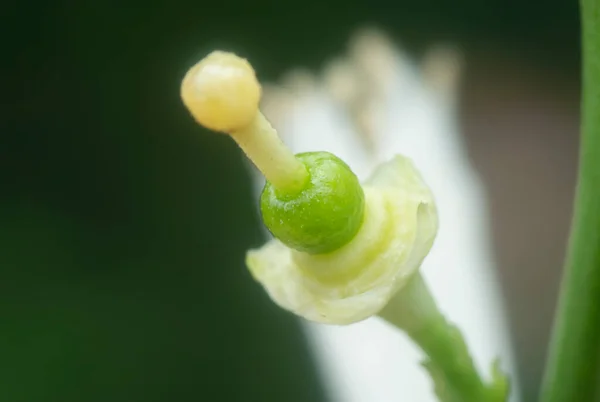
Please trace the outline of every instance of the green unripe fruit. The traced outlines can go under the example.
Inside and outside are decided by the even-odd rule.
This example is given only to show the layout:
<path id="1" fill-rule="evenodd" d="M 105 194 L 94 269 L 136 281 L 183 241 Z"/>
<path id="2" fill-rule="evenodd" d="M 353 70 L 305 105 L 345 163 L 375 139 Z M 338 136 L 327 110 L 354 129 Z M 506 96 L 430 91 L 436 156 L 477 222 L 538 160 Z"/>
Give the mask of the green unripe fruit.
<path id="1" fill-rule="evenodd" d="M 352 240 L 360 228 L 363 220 L 364 210 L 364 193 L 357 177 L 341 159 L 328 152 L 309 152 L 295 155 L 307 167 L 310 178 L 302 190 L 294 194 L 279 193 L 268 181 L 262 193 L 260 202 L 263 221 L 271 233 L 284 244 L 296 250 L 312 254 L 328 253 L 338 249 Z"/>

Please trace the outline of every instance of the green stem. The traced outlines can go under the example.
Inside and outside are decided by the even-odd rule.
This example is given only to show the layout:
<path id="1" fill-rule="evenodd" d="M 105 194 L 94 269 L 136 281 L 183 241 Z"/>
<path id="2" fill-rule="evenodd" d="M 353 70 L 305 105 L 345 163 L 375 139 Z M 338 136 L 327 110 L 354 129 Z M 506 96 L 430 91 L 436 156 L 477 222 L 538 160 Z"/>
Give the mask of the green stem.
<path id="1" fill-rule="evenodd" d="M 488 385 L 482 380 L 475 367 L 463 337 L 459 330 L 447 321 L 438 309 L 434 300 L 421 275 L 417 273 L 409 282 L 390 302 L 378 315 L 405 332 L 425 353 L 429 359 L 422 364 L 428 370 L 434 382 L 436 394 L 442 402 L 498 402 L 505 401 L 508 393 L 508 383 L 496 369 L 492 385 Z"/>
<path id="2" fill-rule="evenodd" d="M 579 176 L 569 248 L 559 301 L 558 314 L 555 324 L 541 395 L 542 402 L 592 401 L 594 396 L 597 380 L 597 372 L 600 355 L 600 153 L 600 4 L 598 0 L 581 0 L 583 54 L 583 95 Z"/>

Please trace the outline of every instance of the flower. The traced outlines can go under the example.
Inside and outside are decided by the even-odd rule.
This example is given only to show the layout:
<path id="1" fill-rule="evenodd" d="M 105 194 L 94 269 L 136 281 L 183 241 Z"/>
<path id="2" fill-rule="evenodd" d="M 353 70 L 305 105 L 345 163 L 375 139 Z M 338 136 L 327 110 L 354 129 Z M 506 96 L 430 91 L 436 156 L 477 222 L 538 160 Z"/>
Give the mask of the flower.
<path id="1" fill-rule="evenodd" d="M 342 170 L 346 163 L 333 156 L 333 169 L 318 171 L 324 166 L 287 148 L 264 115 L 258 109 L 254 98 L 241 94 L 242 108 L 235 102 L 237 89 L 254 83 L 256 77 L 245 62 L 228 53 L 224 68 L 193 68 L 190 73 L 194 80 L 183 80 L 182 97 L 191 114 L 201 125 L 230 134 L 266 179 L 260 204 L 265 225 L 277 239 L 247 254 L 248 269 L 278 305 L 312 322 L 340 325 L 355 323 L 376 314 L 407 334 L 428 356 L 425 365 L 435 385 L 435 392 L 443 401 L 455 393 L 463 400 L 505 400 L 508 381 L 495 369 L 491 384 L 480 377 L 460 332 L 446 320 L 418 270 L 435 241 L 438 229 L 437 209 L 431 192 L 410 159 L 395 154 L 400 149 L 422 165 L 424 175 L 438 192 L 443 182 L 446 196 L 461 201 L 459 206 L 443 201 L 447 216 L 460 224 L 445 225 L 452 238 L 459 238 L 473 211 L 460 180 L 447 180 L 465 160 L 451 142 L 454 132 L 447 112 L 453 113 L 455 69 L 448 68 L 447 57 L 425 64 L 422 78 L 412 64 L 399 57 L 382 35 L 369 31 L 355 42 L 352 60 L 338 59 L 324 73 L 322 85 L 308 72 L 299 70 L 281 86 L 268 86 L 262 106 L 278 128 L 282 128 L 295 151 L 321 149 L 320 155 L 332 152 L 350 162 L 354 172 Z M 358 349 L 347 342 L 340 346 L 341 334 L 334 326 L 304 325 L 315 346 L 329 356 L 319 362 L 331 369 L 332 358 L 350 382 L 331 376 L 338 386 L 331 389 L 333 395 L 344 394 L 343 400 L 374 400 L 376 395 L 390 397 L 391 387 L 415 397 L 421 395 L 414 385 L 424 380 L 413 368 L 419 356 L 409 344 L 397 349 L 396 333 L 384 339 L 380 320 L 370 320 L 353 327 L 353 339 L 362 345 Z M 454 259 L 453 271 L 445 269 L 430 277 L 442 288 L 461 292 L 461 298 L 479 288 L 478 304 L 470 304 L 469 317 L 494 297 L 472 276 L 455 273 L 476 255 L 472 247 L 460 258 L 455 247 L 446 241 L 447 256 L 439 262 L 440 248 L 436 247 L 439 267 Z M 379 356 L 388 358 L 395 351 L 399 358 L 394 366 L 361 364 Z M 361 187 L 357 177 L 371 170 L 377 161 L 396 155 L 381 165 Z M 491 315 L 472 320 L 479 332 L 488 327 Z M 229 67 L 242 66 L 245 73 L 236 76 L 236 85 L 231 85 Z M 215 117 L 228 116 L 218 128 L 212 124 Z M 389 378 L 385 389 L 379 387 L 384 377 Z M 378 350 L 366 348 L 364 337 Z M 256 114 L 251 118 L 241 112 L 251 110 Z M 335 206 L 350 206 L 345 213 Z M 397 95 L 404 100 L 397 109 Z M 297 130 L 301 136 L 288 137 Z M 315 173 L 324 178 L 315 181 Z M 336 178 L 336 171 L 346 172 Z"/>
<path id="2" fill-rule="evenodd" d="M 411 158 L 434 193 L 441 223 L 434 246 L 419 270 L 440 307 L 461 329 L 468 339 L 477 365 L 482 368 L 497 356 L 502 356 L 502 366 L 512 374 L 512 402 L 519 401 L 513 352 L 496 273 L 485 188 L 469 158 L 457 113 L 464 61 L 458 48 L 434 45 L 418 61 L 378 29 L 366 28 L 353 33 L 347 49 L 341 49 L 318 70 L 309 70 L 296 65 L 276 81 L 263 86 L 261 108 L 294 152 L 303 152 L 318 149 L 332 152 L 348 163 L 361 181 L 368 177 L 377 165 L 399 153 Z M 358 402 L 391 400 L 432 401 L 436 399 L 425 370 L 415 370 L 422 360 L 423 353 L 405 337 L 399 336 L 397 329 L 375 317 L 350 326 L 323 325 L 299 319 L 332 401 Z M 254 191 L 258 195 L 265 180 L 260 174 L 253 174 Z"/>
<path id="3" fill-rule="evenodd" d="M 363 225 L 351 241 L 333 253 L 315 255 L 293 250 L 276 239 L 270 241 L 260 249 L 248 252 L 246 262 L 254 278 L 262 284 L 272 299 L 280 306 L 311 321 L 332 324 L 348 324 L 360 321 L 378 313 L 417 270 L 433 244 L 438 228 L 437 212 L 432 194 L 411 161 L 404 156 L 398 156 L 381 165 L 363 186 L 366 201 Z"/>

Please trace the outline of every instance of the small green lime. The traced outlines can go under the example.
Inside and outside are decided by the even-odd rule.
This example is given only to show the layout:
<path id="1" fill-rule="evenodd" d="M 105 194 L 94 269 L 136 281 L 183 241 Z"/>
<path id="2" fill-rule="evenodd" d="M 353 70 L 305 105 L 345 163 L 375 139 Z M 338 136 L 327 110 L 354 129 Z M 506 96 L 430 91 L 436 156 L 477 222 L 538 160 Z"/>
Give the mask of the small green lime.
<path id="1" fill-rule="evenodd" d="M 296 250 L 313 254 L 329 253 L 343 246 L 353 239 L 362 224 L 364 209 L 364 192 L 356 176 L 342 160 L 329 152 L 308 152 L 296 155 L 298 159 L 304 163 L 310 173 L 310 179 L 302 191 L 292 195 L 280 193 L 268 181 L 263 190 L 260 203 L 263 221 L 271 233 L 284 244 Z"/>

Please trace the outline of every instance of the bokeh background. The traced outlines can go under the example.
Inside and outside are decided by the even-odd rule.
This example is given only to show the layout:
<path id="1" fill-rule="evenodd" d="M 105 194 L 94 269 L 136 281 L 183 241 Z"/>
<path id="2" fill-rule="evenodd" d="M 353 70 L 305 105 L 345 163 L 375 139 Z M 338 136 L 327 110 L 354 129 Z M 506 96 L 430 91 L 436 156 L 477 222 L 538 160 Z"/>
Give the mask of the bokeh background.
<path id="1" fill-rule="evenodd" d="M 535 399 L 542 371 L 568 229 L 576 168 L 579 96 L 579 28 L 577 2 L 566 0 L 427 1 L 341 1 L 319 2 L 149 0 L 142 3 L 81 0 L 3 2 L 0 157 L 0 398 L 2 402 L 208 401 L 315 402 L 327 400 L 297 321 L 276 307 L 253 282 L 243 265 L 245 250 L 264 241 L 241 153 L 228 138 L 202 130 L 189 117 L 178 98 L 179 82 L 188 67 L 213 48 L 225 48 L 250 57 L 261 79 L 275 79 L 292 66 L 316 67 L 343 50 L 350 33 L 368 23 L 382 27 L 417 59 L 429 45 L 444 42 L 458 44 L 464 52 L 466 69 L 462 87 L 461 120 L 473 162 L 483 178 L 491 201 L 493 237 L 503 292 L 506 297 L 525 400 Z"/>

